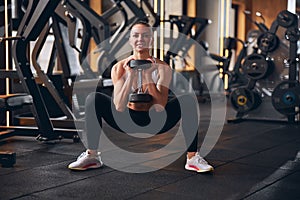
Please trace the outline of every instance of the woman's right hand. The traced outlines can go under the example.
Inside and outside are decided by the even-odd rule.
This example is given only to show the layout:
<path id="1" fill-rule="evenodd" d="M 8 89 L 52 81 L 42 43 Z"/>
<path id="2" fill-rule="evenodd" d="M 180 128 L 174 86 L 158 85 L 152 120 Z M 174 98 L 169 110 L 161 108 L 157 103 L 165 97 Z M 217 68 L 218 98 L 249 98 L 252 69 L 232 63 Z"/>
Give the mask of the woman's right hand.
<path id="1" fill-rule="evenodd" d="M 132 60 L 134 60 L 133 56 L 129 56 L 131 57 L 128 57 L 124 63 L 123 67 L 125 70 L 124 76 L 126 76 L 128 78 L 137 79 L 137 70 L 135 70 L 129 66 L 129 62 Z"/>

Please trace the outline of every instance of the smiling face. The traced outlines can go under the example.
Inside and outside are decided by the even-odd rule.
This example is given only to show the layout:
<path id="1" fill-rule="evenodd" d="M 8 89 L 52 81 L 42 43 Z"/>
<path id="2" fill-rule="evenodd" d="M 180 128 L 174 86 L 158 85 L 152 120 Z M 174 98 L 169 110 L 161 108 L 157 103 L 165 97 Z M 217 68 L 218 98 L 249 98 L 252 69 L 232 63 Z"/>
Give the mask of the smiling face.
<path id="1" fill-rule="evenodd" d="M 133 26 L 130 33 L 129 43 L 132 47 L 134 51 L 140 52 L 147 51 L 151 48 L 153 40 L 151 27 L 149 27 L 144 24 L 137 24 Z"/>

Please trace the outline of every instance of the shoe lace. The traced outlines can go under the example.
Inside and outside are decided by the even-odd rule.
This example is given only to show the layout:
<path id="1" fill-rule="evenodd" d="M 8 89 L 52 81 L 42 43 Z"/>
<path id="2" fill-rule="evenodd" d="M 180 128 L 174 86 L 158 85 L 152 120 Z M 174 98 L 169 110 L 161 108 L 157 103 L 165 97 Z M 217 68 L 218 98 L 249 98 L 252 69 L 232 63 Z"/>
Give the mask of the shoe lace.
<path id="1" fill-rule="evenodd" d="M 197 154 L 197 159 L 198 163 L 207 165 L 208 164 L 206 160 L 200 156 L 198 155 Z"/>
<path id="2" fill-rule="evenodd" d="M 82 152 L 77 159 L 78 160 L 85 156 L 86 156 L 87 152 L 85 151 L 86 152 Z"/>

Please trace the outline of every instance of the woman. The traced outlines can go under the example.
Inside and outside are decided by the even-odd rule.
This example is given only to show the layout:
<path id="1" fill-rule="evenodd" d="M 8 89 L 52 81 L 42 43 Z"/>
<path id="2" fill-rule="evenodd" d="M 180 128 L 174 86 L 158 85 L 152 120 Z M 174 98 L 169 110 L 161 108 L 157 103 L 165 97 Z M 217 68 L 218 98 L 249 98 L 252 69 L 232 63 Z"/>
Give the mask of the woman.
<path id="1" fill-rule="evenodd" d="M 149 114 L 151 111 L 151 116 L 160 116 L 162 111 L 166 111 L 166 122 L 159 131 L 155 132 L 155 134 L 163 133 L 169 130 L 177 124 L 179 120 L 185 118 L 198 124 L 197 114 L 195 114 L 196 106 L 190 106 L 191 110 L 182 112 L 179 103 L 179 98 L 192 105 L 198 103 L 192 97 L 185 95 L 172 99 L 168 100 L 169 87 L 172 77 L 172 68 L 164 62 L 151 56 L 150 51 L 153 41 L 152 27 L 145 22 L 139 21 L 132 26 L 129 39 L 129 43 L 133 50 L 132 55 L 127 58 L 120 61 L 113 66 L 111 75 L 114 86 L 113 98 L 101 93 L 92 93 L 87 97 L 85 107 L 86 119 L 86 129 L 88 145 L 88 149 L 79 156 L 77 160 L 69 165 L 69 169 L 76 170 L 84 170 L 94 168 L 100 168 L 103 164 L 99 152 L 97 152 L 99 141 L 100 130 L 91 125 L 98 123 L 102 128 L 102 119 L 104 119 L 109 125 L 118 130 L 124 132 L 115 121 L 116 116 L 120 119 L 127 117 L 129 112 L 132 120 L 141 127 L 147 126 L 151 121 Z M 182 123 L 183 131 L 185 136 L 192 134 L 192 143 L 188 145 L 185 169 L 200 172 L 212 171 L 213 167 L 206 162 L 199 154 L 197 145 L 198 141 L 198 133 L 190 133 L 191 129 L 185 120 Z M 143 70 L 142 76 L 143 82 L 142 89 L 152 96 L 152 101 L 149 103 L 128 102 L 128 98 L 129 94 L 138 89 L 138 79 L 137 70 L 132 69 L 129 65 L 130 60 L 148 60 L 153 63 L 150 68 Z M 96 117 L 91 113 L 96 113 Z M 130 129 L 130 125 L 125 129 Z M 134 130 L 125 130 L 130 131 L 134 132 Z M 110 105 L 113 101 L 113 106 Z"/>

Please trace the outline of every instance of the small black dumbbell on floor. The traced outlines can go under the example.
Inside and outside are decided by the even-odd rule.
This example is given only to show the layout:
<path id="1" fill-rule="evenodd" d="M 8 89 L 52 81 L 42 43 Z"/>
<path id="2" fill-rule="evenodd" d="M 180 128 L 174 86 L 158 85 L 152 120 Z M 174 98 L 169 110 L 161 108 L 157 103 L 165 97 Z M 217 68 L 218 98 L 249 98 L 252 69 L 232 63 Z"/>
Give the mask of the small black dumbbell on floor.
<path id="1" fill-rule="evenodd" d="M 14 152 L 1 152 L 0 150 L 0 163 L 2 166 L 3 167 L 13 167 L 13 166 L 16 162 L 16 153 Z"/>

